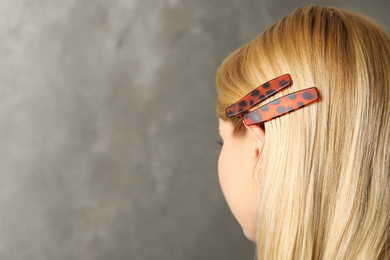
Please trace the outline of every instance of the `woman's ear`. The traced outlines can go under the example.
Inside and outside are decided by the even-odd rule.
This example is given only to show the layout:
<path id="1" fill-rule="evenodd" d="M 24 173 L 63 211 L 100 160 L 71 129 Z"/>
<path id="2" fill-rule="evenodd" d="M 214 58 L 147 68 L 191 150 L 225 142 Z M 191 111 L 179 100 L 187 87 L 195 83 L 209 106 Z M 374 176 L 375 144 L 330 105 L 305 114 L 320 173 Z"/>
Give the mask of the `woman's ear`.
<path id="1" fill-rule="evenodd" d="M 259 155 L 259 149 L 263 147 L 264 146 L 265 136 L 265 132 L 264 128 L 258 125 L 249 125 L 251 126 L 246 126 L 247 129 L 254 141 L 256 142 L 257 146 L 255 153 L 256 159 Z"/>

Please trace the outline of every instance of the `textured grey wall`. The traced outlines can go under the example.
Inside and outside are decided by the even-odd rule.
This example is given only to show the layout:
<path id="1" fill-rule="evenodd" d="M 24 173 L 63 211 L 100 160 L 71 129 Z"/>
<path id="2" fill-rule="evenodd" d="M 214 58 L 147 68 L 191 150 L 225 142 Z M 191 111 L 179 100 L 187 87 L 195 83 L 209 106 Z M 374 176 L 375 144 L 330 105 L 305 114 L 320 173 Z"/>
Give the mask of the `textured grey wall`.
<path id="1" fill-rule="evenodd" d="M 214 113 L 215 92 L 214 81 L 216 68 L 226 55 L 259 33 L 269 25 L 297 7 L 313 2 L 262 0 L 109 0 L 1 0 L 0 5 L 0 191 L 0 259 L 37 259 L 42 260 L 67 259 L 253 259 L 254 246 L 246 240 L 224 201 L 217 179 L 217 160 L 219 148 L 215 141 L 217 134 L 217 119 Z M 324 1 L 320 3 L 344 7 L 367 14 L 389 28 L 389 1 Z"/>

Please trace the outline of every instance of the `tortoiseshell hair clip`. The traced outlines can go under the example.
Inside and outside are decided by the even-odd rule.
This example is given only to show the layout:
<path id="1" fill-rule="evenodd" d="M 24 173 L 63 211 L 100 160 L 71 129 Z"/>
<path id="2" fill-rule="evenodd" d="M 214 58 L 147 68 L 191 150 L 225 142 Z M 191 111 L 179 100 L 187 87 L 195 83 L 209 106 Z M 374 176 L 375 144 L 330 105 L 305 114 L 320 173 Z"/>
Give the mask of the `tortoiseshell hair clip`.
<path id="1" fill-rule="evenodd" d="M 309 88 L 294 92 L 274 100 L 252 111 L 248 110 L 262 101 L 281 91 L 286 88 L 291 86 L 292 82 L 290 74 L 285 74 L 261 85 L 249 93 L 237 102 L 226 108 L 225 112 L 228 118 L 236 116 L 244 116 L 244 122 L 247 126 L 255 124 L 263 124 L 266 122 L 283 115 L 290 113 L 315 102 L 321 100 L 318 89 L 314 87 Z"/>

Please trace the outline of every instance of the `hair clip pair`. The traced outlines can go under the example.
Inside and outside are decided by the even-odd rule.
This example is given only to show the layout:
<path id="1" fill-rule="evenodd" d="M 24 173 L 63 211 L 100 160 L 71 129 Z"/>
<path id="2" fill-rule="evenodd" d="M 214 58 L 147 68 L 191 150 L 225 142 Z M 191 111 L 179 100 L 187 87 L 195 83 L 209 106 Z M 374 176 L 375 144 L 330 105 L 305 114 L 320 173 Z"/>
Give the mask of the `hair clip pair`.
<path id="1" fill-rule="evenodd" d="M 250 112 L 249 109 L 266 99 L 292 85 L 292 80 L 290 74 L 285 74 L 261 85 L 249 93 L 237 102 L 226 108 L 225 112 L 228 118 L 236 116 L 244 116 L 244 122 L 247 126 L 255 124 L 261 124 L 283 115 L 290 113 L 306 106 L 320 100 L 319 92 L 317 88 L 313 87 L 294 92 L 274 100 Z"/>

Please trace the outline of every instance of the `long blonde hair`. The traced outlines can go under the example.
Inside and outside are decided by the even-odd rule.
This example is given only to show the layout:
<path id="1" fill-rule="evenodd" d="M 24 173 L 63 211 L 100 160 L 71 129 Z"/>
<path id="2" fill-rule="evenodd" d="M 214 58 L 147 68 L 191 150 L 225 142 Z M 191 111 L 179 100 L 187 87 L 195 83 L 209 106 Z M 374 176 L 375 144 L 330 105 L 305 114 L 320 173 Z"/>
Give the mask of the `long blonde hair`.
<path id="1" fill-rule="evenodd" d="M 319 90 L 322 101 L 265 123 L 265 139 L 263 168 L 258 217 L 257 248 L 258 259 L 390 259 L 390 39 L 381 27 L 366 17 L 344 10 L 316 5 L 311 5 L 297 10 L 271 26 L 255 38 L 231 54 L 221 65 L 217 74 L 217 114 L 221 119 L 231 121 L 234 125 L 234 134 L 239 135 L 246 131 L 240 118 L 226 119 L 224 109 L 264 82 L 286 73 L 291 74 L 294 85 L 263 102 L 267 103 L 288 93 L 314 86 Z"/>

